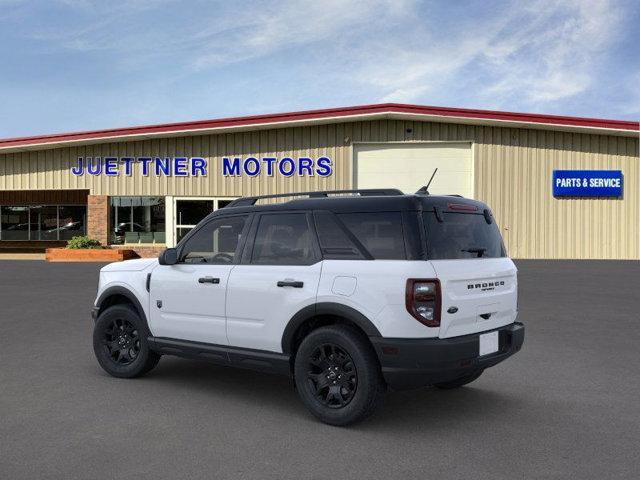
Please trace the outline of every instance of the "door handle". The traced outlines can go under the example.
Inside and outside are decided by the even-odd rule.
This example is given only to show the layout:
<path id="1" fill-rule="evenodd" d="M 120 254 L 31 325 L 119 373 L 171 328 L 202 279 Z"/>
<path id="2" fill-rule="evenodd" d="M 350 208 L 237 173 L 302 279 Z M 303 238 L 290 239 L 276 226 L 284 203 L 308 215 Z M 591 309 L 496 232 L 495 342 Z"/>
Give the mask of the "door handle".
<path id="1" fill-rule="evenodd" d="M 304 283 L 301 281 L 294 281 L 287 280 L 283 281 L 278 281 L 277 284 L 278 287 L 288 287 L 299 288 L 303 288 Z"/>
<path id="2" fill-rule="evenodd" d="M 205 277 L 202 277 L 198 279 L 198 282 L 201 284 L 208 283 L 215 284 L 219 284 L 221 279 L 208 276 Z"/>

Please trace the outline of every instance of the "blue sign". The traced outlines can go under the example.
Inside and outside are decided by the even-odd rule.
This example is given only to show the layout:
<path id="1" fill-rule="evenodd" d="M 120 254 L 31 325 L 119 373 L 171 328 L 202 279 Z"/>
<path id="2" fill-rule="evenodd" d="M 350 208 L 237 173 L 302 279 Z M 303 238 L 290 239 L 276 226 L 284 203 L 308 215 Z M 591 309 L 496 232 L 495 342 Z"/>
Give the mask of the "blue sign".
<path id="1" fill-rule="evenodd" d="M 620 197 L 622 194 L 623 178 L 622 171 L 618 170 L 553 170 L 553 197 Z"/>
<path id="2" fill-rule="evenodd" d="M 78 176 L 89 175 L 98 176 L 102 175 L 111 176 L 131 176 L 135 173 L 145 177 L 151 176 L 194 177 L 207 175 L 208 161 L 201 157 L 106 157 L 78 157 L 77 164 L 71 166 L 71 174 Z M 254 177 L 259 175 L 272 176 L 278 175 L 283 177 L 300 176 L 316 176 L 326 177 L 331 175 L 333 171 L 333 163 L 329 157 L 322 156 L 316 158 L 304 157 L 223 157 L 219 163 L 221 175 L 225 177 L 236 177 L 243 176 Z"/>

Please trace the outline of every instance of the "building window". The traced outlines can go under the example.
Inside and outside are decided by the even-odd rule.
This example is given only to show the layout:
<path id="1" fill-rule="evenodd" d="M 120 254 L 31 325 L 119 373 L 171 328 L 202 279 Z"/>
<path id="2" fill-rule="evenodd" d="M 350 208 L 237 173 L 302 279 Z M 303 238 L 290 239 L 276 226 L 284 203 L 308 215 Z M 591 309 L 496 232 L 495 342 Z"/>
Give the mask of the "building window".
<path id="1" fill-rule="evenodd" d="M 86 215 L 86 206 L 42 205 L 44 206 L 0 206 L 0 240 L 7 241 L 26 241 L 30 240 L 49 241 L 67 240 L 77 235 L 85 235 Z"/>
<path id="2" fill-rule="evenodd" d="M 232 199 L 221 199 L 209 198 L 205 199 L 193 198 L 179 198 L 175 200 L 176 223 L 175 238 L 176 243 L 178 242 L 203 219 L 209 214 L 218 209 L 223 208 L 233 201 Z"/>
<path id="3" fill-rule="evenodd" d="M 148 244 L 165 244 L 166 240 L 165 233 L 165 197 L 110 197 L 110 207 L 111 243 L 116 244 L 129 244 L 133 243 Z"/>

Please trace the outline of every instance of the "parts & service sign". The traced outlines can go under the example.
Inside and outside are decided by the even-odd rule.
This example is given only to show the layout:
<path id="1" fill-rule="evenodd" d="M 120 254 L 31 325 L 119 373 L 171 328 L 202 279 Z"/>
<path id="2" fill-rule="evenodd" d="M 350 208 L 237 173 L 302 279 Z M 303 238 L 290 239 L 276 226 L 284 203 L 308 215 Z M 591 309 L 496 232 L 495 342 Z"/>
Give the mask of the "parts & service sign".
<path id="1" fill-rule="evenodd" d="M 623 182 L 623 175 L 621 170 L 553 170 L 553 197 L 618 197 L 622 196 Z"/>
<path id="2" fill-rule="evenodd" d="M 128 176 L 139 175 L 145 177 L 153 176 L 160 177 L 189 177 L 208 176 L 209 163 L 207 159 L 200 157 L 106 157 L 78 157 L 77 162 L 70 167 L 71 174 L 78 176 L 88 175 L 97 176 Z M 329 157 L 322 156 L 317 158 L 305 157 L 222 157 L 217 166 L 222 177 L 233 177 L 280 176 L 284 177 L 299 176 L 315 176 L 326 177 L 331 175 L 333 171 L 333 163 Z"/>

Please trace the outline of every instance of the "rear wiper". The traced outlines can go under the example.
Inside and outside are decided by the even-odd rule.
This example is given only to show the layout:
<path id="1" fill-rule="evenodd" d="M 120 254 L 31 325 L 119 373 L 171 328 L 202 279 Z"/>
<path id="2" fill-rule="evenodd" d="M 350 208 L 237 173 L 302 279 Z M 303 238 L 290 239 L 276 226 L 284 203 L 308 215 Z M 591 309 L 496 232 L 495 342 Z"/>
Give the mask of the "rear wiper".
<path id="1" fill-rule="evenodd" d="M 478 258 L 482 257 L 484 253 L 485 253 L 487 249 L 485 248 L 471 248 L 467 249 L 463 249 L 460 251 L 472 253 L 476 253 Z"/>

